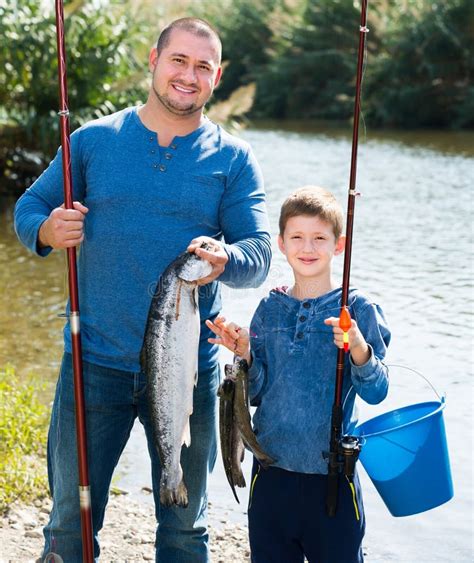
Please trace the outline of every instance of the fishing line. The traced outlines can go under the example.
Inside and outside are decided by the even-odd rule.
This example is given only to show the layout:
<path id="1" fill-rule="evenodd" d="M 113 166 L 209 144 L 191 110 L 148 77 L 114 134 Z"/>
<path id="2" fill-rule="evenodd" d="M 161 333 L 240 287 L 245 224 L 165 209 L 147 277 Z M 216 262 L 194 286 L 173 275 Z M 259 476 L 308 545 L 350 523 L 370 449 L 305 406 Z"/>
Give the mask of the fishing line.
<path id="1" fill-rule="evenodd" d="M 359 106 L 359 113 L 363 124 L 364 138 L 364 142 L 368 141 L 367 140 L 367 130 L 365 118 L 362 106 L 363 98 L 363 91 L 365 75 L 368 65 L 368 50 L 367 43 L 365 43 L 364 47 L 363 64 L 362 68 L 361 85 L 360 97 Z M 367 30 L 368 33 L 371 30 Z"/>

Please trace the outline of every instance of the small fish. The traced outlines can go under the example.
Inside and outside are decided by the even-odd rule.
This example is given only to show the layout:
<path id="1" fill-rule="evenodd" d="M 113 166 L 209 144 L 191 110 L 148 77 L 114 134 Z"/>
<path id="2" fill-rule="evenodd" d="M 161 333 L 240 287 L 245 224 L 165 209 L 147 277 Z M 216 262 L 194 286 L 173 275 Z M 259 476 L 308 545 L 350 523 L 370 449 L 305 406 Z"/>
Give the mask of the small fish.
<path id="1" fill-rule="evenodd" d="M 155 446 L 158 451 L 161 463 L 160 502 L 166 506 L 176 505 L 184 507 L 188 506 L 188 497 L 180 461 L 182 445 L 191 443 L 189 418 L 193 411 L 193 392 L 197 379 L 197 372 L 200 323 L 197 280 L 207 276 L 213 267 L 193 253 L 184 252 L 173 261 L 162 274 L 150 305 L 141 355 L 142 368 L 147 376 L 147 395 L 152 422 Z"/>
<path id="2" fill-rule="evenodd" d="M 232 375 L 235 380 L 234 403 L 234 415 L 241 435 L 244 443 L 252 452 L 262 467 L 266 468 L 276 461 L 263 451 L 252 429 L 249 408 L 248 385 L 248 363 L 243 359 L 236 356 L 232 369 Z"/>
<path id="3" fill-rule="evenodd" d="M 240 503 L 234 486 L 243 487 L 247 486 L 242 472 L 241 465 L 244 458 L 245 448 L 236 421 L 234 414 L 234 400 L 235 382 L 232 376 L 232 366 L 226 364 L 225 369 L 225 378 L 219 389 L 218 394 L 220 398 L 219 405 L 219 423 L 221 452 L 225 471 L 227 479 L 230 485 L 236 501 Z"/>

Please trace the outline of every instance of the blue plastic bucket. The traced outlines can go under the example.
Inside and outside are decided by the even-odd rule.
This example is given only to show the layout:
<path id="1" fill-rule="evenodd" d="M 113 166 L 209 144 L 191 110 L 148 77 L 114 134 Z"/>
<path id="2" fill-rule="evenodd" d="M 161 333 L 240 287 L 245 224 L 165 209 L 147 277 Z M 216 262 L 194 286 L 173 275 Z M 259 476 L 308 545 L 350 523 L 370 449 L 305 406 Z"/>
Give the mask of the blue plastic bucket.
<path id="1" fill-rule="evenodd" d="M 373 418 L 355 428 L 354 434 L 364 438 L 365 442 L 362 448 L 359 459 L 391 514 L 396 517 L 412 515 L 432 509 L 450 500 L 453 496 L 453 486 L 443 416 L 445 401 L 444 397 L 437 401 L 421 403 L 401 408 Z"/>

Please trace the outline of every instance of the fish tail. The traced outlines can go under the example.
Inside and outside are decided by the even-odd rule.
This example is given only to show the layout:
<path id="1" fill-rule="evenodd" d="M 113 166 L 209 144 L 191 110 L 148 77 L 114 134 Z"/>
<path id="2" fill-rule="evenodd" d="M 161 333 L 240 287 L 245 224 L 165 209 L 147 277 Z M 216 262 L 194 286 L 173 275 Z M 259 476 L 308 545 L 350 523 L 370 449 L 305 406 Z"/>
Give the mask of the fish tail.
<path id="1" fill-rule="evenodd" d="M 181 480 L 176 488 L 172 488 L 168 487 L 166 483 L 162 481 L 160 485 L 160 503 L 165 506 L 168 507 L 175 505 L 185 508 L 188 506 L 188 495 L 186 486 L 182 478 Z"/>
<path id="2" fill-rule="evenodd" d="M 244 476 L 241 470 L 239 470 L 234 472 L 233 477 L 234 484 L 238 487 L 242 488 L 246 487 L 246 484 Z"/>

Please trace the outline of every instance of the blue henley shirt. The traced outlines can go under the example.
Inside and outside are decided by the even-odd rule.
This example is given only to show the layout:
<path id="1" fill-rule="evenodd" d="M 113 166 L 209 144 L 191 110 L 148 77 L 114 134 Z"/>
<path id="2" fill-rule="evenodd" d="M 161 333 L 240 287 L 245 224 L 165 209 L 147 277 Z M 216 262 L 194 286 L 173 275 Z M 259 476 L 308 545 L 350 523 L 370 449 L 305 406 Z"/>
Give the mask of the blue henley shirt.
<path id="1" fill-rule="evenodd" d="M 78 255 L 78 277 L 83 359 L 102 366 L 136 372 L 140 370 L 139 357 L 149 306 L 157 281 L 167 265 L 186 248 L 193 238 L 204 235 L 224 241 L 229 260 L 219 280 L 233 287 L 256 287 L 265 280 L 271 260 L 271 247 L 262 176 L 257 163 L 248 144 L 224 131 L 221 127 L 206 119 L 203 125 L 186 136 L 176 136 L 168 147 L 161 147 L 156 133 L 146 128 L 133 107 L 86 124 L 71 135 L 73 197 L 89 208 L 84 227 L 85 236 Z M 38 255 L 45 256 L 53 249 L 37 247 L 38 231 L 52 210 L 64 203 L 61 148 L 48 168 L 18 201 L 15 210 L 15 229 L 21 242 Z M 200 289 L 201 322 L 216 315 L 222 306 L 218 281 Z M 217 347 L 206 342 L 211 332 L 202 324 L 199 368 L 205 369 L 217 361 Z M 64 329 L 65 350 L 71 352 L 69 322 Z"/>

